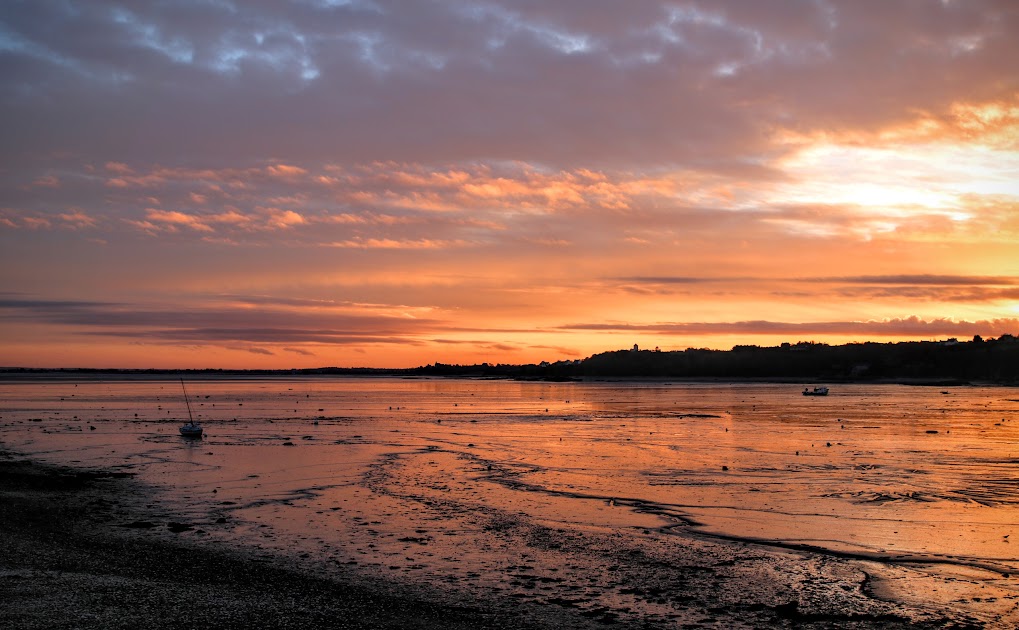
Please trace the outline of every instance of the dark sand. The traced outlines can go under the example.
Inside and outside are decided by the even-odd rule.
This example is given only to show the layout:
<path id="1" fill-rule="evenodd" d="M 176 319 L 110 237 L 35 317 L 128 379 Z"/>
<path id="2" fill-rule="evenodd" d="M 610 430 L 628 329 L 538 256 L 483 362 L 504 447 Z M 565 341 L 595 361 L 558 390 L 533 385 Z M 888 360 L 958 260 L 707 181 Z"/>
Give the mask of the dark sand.
<path id="1" fill-rule="evenodd" d="M 165 514 L 153 514 L 144 505 L 145 488 L 122 473 L 62 469 L 24 460 L 0 451 L 0 603 L 0 628 L 178 628 L 187 627 L 232 628 L 547 628 L 573 624 L 559 613 L 547 619 L 510 618 L 481 601 L 469 606 L 437 602 L 398 585 L 356 579 L 340 570 L 328 579 L 300 571 L 285 558 L 176 540 Z"/>
<path id="2" fill-rule="evenodd" d="M 310 570 L 300 563 L 300 555 L 229 547 L 201 535 L 201 524 L 175 526 L 179 521 L 152 502 L 153 491 L 125 473 L 60 468 L 33 462 L 0 450 L 0 603 L 0 628 L 172 628 L 195 627 L 238 628 L 599 628 L 610 627 L 673 628 L 709 627 L 862 628 L 950 628 L 979 627 L 960 618 L 918 618 L 893 603 L 868 598 L 864 579 L 852 597 L 870 602 L 863 611 L 858 604 L 820 613 L 798 607 L 795 594 L 774 598 L 775 583 L 761 584 L 761 577 L 726 573 L 716 554 L 699 555 L 693 549 L 682 565 L 661 566 L 661 576 L 669 579 L 646 596 L 682 603 L 683 619 L 622 619 L 616 613 L 522 601 L 495 593 L 489 598 L 428 592 L 428 586 L 399 583 L 358 573 L 356 568 L 338 565 L 326 574 Z M 744 594 L 735 608 L 729 595 L 735 589 Z"/>

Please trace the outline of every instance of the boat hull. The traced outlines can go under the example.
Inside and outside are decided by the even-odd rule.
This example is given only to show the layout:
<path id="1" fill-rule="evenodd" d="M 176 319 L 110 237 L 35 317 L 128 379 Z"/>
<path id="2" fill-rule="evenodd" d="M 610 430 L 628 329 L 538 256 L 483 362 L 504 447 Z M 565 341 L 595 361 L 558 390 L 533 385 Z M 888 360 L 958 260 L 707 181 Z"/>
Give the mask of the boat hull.
<path id="1" fill-rule="evenodd" d="M 179 428 L 179 432 L 183 437 L 194 438 L 200 438 L 203 434 L 203 430 L 201 426 L 185 424 Z"/>

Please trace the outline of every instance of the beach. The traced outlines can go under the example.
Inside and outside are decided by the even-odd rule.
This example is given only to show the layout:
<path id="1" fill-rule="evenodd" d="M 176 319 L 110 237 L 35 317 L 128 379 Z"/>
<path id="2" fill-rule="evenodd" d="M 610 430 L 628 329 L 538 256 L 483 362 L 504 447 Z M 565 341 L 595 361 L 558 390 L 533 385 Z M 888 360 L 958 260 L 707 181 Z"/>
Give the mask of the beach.
<path id="1" fill-rule="evenodd" d="M 179 532 L 200 532 L 201 525 L 186 525 L 165 520 L 172 516 L 145 506 L 151 495 L 139 484 L 121 474 L 104 471 L 85 471 L 49 466 L 0 452 L 0 529 L 5 547 L 0 569 L 0 625 L 10 628 L 180 628 L 184 627 L 265 628 L 549 628 L 565 622 L 560 614 L 528 619 L 525 612 L 515 620 L 477 600 L 469 605 L 439 602 L 397 585 L 357 578 L 337 568 L 327 578 L 302 569 L 284 555 L 268 555 L 241 548 L 228 549 L 193 538 L 184 541 Z M 566 621 L 581 626 L 583 619 Z"/>
<path id="2" fill-rule="evenodd" d="M 3 625 L 14 627 L 398 627 L 505 628 L 1012 627 L 1016 619 L 1019 590 L 1008 536 L 1016 519 L 1006 473 L 1011 462 L 1013 390 L 914 391 L 908 388 L 844 389 L 822 400 L 786 395 L 784 386 L 554 385 L 450 381 L 214 381 L 191 385 L 206 435 L 201 441 L 180 438 L 172 383 L 51 383 L 6 388 L 1 425 L 0 527 L 10 546 L 2 561 Z"/>
<path id="3" fill-rule="evenodd" d="M 264 554 L 252 549 L 222 547 L 200 537 L 204 523 L 180 523 L 146 505 L 152 496 L 130 478 L 106 471 L 82 471 L 48 466 L 3 453 L 0 457 L 0 528 L 5 544 L 0 593 L 5 603 L 0 622 L 12 628 L 179 628 L 183 627 L 266 628 L 578 628 L 629 625 L 607 609 L 594 614 L 563 602 L 553 606 L 537 606 L 509 598 L 463 601 L 414 591 L 406 585 L 373 580 L 334 567 L 327 577 L 282 554 Z M 721 567 L 736 565 L 736 556 L 719 550 L 686 558 L 692 563 L 670 573 L 674 583 L 649 585 L 647 597 L 684 602 L 685 618 L 696 618 L 695 626 L 779 626 L 805 623 L 818 627 L 879 624 L 883 627 L 913 627 L 911 619 L 893 612 L 896 607 L 877 604 L 865 612 L 858 609 L 822 612 L 799 609 L 793 592 L 777 593 L 756 581 L 766 578 L 765 572 L 743 576 L 744 583 L 729 583 L 735 576 Z M 733 588 L 747 596 L 738 607 L 727 606 Z M 721 588 L 712 597 L 704 576 Z M 634 624 L 643 627 L 670 627 L 667 622 Z M 932 619 L 928 627 L 942 627 L 942 623 Z"/>

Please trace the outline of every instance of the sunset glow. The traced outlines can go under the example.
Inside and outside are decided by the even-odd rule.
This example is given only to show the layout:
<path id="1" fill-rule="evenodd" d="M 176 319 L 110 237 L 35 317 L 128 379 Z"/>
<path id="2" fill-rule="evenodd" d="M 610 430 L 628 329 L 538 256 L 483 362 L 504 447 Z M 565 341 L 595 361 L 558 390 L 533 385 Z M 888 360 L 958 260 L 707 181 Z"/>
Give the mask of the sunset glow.
<path id="1" fill-rule="evenodd" d="M 334 2 L 168 4 L 100 2 L 17 2 L 0 8 L 4 136 L 0 174 L 0 365 L 35 367 L 406 367 L 434 363 L 524 363 L 576 358 L 633 345 L 673 349 L 810 341 L 837 343 L 1019 335 L 1019 9 L 996 1 L 869 3 L 829 0 L 776 3 L 714 2 L 486 2 L 468 3 Z"/>

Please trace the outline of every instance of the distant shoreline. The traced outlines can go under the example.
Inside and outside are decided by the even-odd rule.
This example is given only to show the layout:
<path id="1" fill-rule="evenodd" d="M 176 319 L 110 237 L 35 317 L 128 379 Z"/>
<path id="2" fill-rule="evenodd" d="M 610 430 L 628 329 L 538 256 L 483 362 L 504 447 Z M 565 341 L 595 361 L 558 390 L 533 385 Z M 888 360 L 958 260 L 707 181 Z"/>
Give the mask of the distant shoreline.
<path id="1" fill-rule="evenodd" d="M 184 378 L 190 381 L 276 379 L 284 380 L 370 378 L 439 379 L 514 380 L 524 382 L 669 384 L 717 384 L 721 383 L 744 384 L 785 384 L 803 386 L 813 384 L 898 385 L 929 387 L 1011 386 L 1017 383 L 930 378 L 840 379 L 797 377 L 690 377 L 604 376 L 576 377 L 567 379 L 534 377 L 524 378 L 509 376 L 488 376 L 468 373 L 439 375 L 406 374 L 401 370 L 379 370 L 369 374 L 349 373 L 316 373 L 256 370 L 147 370 L 113 369 L 107 370 L 66 368 L 62 369 L 14 369 L 0 368 L 0 383 L 135 381 L 139 382 L 173 380 Z"/>
<path id="2" fill-rule="evenodd" d="M 680 351 L 641 350 L 637 348 L 599 353 L 586 358 L 534 364 L 501 364 L 485 363 L 466 365 L 438 363 L 408 368 L 332 367 L 265 369 L 230 369 L 208 368 L 188 369 L 46 368 L 0 367 L 0 382 L 36 377 L 54 380 L 62 378 L 85 379 L 201 378 L 324 377 L 459 377 L 565 382 L 572 381 L 624 380 L 694 382 L 851 383 L 951 386 L 976 384 L 1019 385 L 1019 337 L 1004 335 L 987 341 L 978 336 L 967 342 L 954 339 L 940 341 L 848 344 L 837 346 L 808 342 L 768 347 L 739 345 L 730 350 L 688 349 Z"/>

